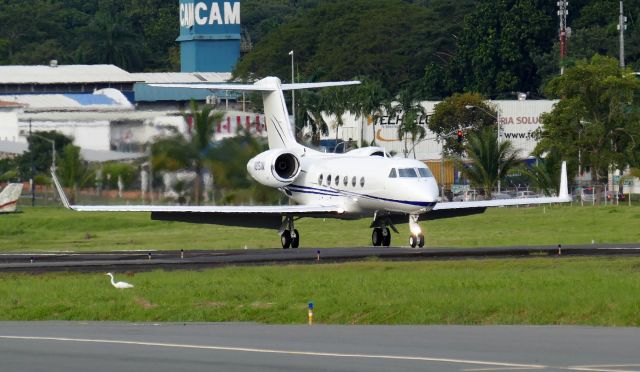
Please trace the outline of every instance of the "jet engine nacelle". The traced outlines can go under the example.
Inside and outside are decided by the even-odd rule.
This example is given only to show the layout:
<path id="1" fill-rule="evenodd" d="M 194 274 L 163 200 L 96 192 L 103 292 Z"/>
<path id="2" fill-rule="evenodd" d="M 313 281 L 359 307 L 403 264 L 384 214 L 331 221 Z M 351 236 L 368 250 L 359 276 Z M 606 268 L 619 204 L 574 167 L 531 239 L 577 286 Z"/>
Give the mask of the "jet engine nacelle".
<path id="1" fill-rule="evenodd" d="M 278 188 L 283 187 L 293 182 L 300 172 L 300 161 L 296 155 L 284 149 L 273 149 L 261 153 L 250 160 L 247 164 L 247 169 L 250 175 L 258 182 L 266 186 Z"/>

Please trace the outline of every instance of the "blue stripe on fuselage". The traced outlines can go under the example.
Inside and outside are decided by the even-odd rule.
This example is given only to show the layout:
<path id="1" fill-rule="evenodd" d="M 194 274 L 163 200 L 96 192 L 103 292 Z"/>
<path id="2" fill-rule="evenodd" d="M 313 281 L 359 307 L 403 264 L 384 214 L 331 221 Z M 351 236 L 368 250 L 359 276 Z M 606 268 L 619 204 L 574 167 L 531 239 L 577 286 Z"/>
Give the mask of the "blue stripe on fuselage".
<path id="1" fill-rule="evenodd" d="M 323 195 L 330 196 L 347 196 L 351 194 L 372 199 L 375 199 L 390 202 L 405 204 L 423 207 L 432 207 L 436 205 L 436 202 L 428 202 L 416 201 L 400 200 L 378 197 L 366 194 L 361 194 L 353 192 L 344 191 L 337 189 L 333 189 L 329 190 L 325 189 L 320 189 L 306 186 L 296 185 L 292 184 L 286 187 L 291 191 L 294 192 Z"/>

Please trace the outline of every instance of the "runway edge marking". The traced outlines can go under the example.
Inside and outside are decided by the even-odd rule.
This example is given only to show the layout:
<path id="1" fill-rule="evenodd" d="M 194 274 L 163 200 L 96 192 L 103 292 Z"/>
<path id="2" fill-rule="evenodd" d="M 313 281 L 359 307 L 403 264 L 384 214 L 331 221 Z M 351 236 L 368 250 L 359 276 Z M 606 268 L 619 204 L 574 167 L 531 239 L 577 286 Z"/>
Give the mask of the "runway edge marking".
<path id="1" fill-rule="evenodd" d="M 438 358 L 415 356 L 385 355 L 361 354 L 319 352 L 286 350 L 234 347 L 221 346 L 165 343 L 118 340 L 94 339 L 74 338 L 52 337 L 24 336 L 0 335 L 0 339 L 13 340 L 57 341 L 70 342 L 93 343 L 147 346 L 153 346 L 171 348 L 195 349 L 258 353 L 291 355 L 353 358 L 416 361 L 436 362 L 458 364 L 467 364 L 537 369 L 543 369 L 548 367 L 543 365 L 521 364 L 514 363 L 483 361 L 446 358 Z"/>

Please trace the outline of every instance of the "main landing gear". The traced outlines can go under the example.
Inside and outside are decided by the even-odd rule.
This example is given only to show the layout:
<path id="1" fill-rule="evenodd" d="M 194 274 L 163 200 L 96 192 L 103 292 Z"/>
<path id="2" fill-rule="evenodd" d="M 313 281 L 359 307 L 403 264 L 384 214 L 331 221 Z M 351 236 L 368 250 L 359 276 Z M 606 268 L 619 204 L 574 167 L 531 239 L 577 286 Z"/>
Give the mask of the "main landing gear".
<path id="1" fill-rule="evenodd" d="M 371 238 L 373 246 L 390 246 L 391 240 L 391 232 L 389 226 L 394 232 L 398 233 L 398 231 L 388 216 L 380 217 L 374 214 L 374 220 L 371 225 L 373 229 Z"/>
<path id="2" fill-rule="evenodd" d="M 293 216 L 286 216 L 281 227 L 279 232 L 280 234 L 282 247 L 283 249 L 294 248 L 298 248 L 300 240 L 300 235 L 297 229 L 294 228 L 294 223 Z"/>

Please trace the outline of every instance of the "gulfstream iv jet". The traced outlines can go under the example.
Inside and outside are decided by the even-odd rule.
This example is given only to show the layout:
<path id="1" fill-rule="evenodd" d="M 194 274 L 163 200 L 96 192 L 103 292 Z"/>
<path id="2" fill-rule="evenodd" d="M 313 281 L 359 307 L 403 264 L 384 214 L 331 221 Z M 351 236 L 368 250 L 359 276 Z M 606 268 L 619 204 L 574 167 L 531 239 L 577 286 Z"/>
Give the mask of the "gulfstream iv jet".
<path id="1" fill-rule="evenodd" d="M 279 190 L 292 200 L 296 205 L 262 206 L 95 206 L 69 205 L 54 173 L 54 180 L 66 207 L 79 211 L 149 211 L 153 220 L 176 221 L 278 229 L 283 248 L 298 248 L 302 234 L 295 228 L 295 220 L 305 217 L 350 219 L 371 218 L 371 241 L 373 246 L 389 246 L 391 242 L 391 230 L 399 234 L 396 224 L 409 222 L 409 246 L 423 247 L 426 239 L 418 221 L 481 213 L 488 207 L 566 202 L 570 201 L 567 186 L 566 165 L 563 163 L 559 197 L 554 197 L 441 203 L 437 201 L 439 190 L 431 171 L 422 161 L 392 157 L 381 147 L 360 148 L 341 154 L 319 152 L 296 142 L 283 96 L 284 90 L 317 88 L 358 84 L 358 81 L 318 83 L 284 84 L 276 77 L 267 77 L 251 85 L 231 84 L 152 84 L 156 86 L 172 88 L 196 88 L 214 90 L 258 91 L 262 94 L 269 149 L 253 158 L 247 164 L 247 172 L 259 183 Z"/>

